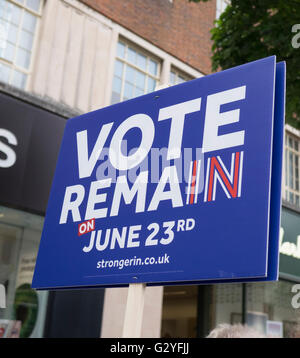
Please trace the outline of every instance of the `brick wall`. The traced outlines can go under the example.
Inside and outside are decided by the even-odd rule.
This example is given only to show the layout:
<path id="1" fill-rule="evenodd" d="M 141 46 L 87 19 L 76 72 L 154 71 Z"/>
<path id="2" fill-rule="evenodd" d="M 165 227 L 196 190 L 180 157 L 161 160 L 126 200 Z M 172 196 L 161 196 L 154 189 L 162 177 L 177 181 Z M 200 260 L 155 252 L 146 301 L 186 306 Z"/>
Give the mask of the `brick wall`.
<path id="1" fill-rule="evenodd" d="M 82 2 L 133 32 L 193 67 L 206 74 L 211 73 L 211 51 L 210 30 L 213 26 L 213 22 L 215 18 L 216 8 L 215 0 L 211 0 L 206 3 L 189 3 L 188 0 L 81 0 Z"/>

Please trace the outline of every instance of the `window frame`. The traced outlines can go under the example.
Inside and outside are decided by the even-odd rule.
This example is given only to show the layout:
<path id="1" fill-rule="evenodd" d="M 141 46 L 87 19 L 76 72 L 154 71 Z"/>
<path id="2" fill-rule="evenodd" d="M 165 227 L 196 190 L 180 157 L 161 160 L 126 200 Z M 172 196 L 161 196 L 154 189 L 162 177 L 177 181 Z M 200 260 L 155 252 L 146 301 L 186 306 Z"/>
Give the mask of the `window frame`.
<path id="1" fill-rule="evenodd" d="M 42 11 L 44 7 L 44 0 L 40 0 L 40 6 L 38 11 L 35 11 L 26 6 L 26 0 L 23 0 L 24 3 L 19 2 L 16 0 L 5 0 L 20 8 L 22 12 L 21 15 L 20 22 L 18 25 L 18 31 L 15 46 L 14 54 L 12 62 L 4 58 L 0 57 L 0 63 L 10 68 L 9 78 L 7 82 L 2 82 L 9 85 L 26 91 L 29 87 L 29 78 L 33 71 L 33 66 L 37 45 L 40 27 L 40 24 L 42 16 Z M 24 14 L 25 10 L 36 18 L 36 26 L 33 35 L 32 49 L 31 49 L 28 69 L 27 69 L 16 64 L 17 54 L 17 49 L 20 48 L 19 44 L 21 31 L 20 30 L 23 23 Z M 26 75 L 25 83 L 23 88 L 15 85 L 12 82 L 14 70 Z"/>
<path id="2" fill-rule="evenodd" d="M 144 88 L 144 93 L 140 95 L 144 95 L 151 92 L 146 91 L 147 87 L 148 77 L 156 81 L 156 88 L 158 84 L 159 86 L 161 75 L 162 61 L 156 56 L 150 52 L 146 49 L 138 46 L 133 43 L 122 37 L 119 37 L 117 41 L 117 49 L 120 42 L 125 46 L 125 53 L 124 58 L 120 57 L 117 50 L 115 56 L 114 61 L 111 92 L 110 104 L 113 104 L 112 100 L 113 90 L 113 85 L 114 79 L 116 75 L 115 70 L 116 61 L 122 62 L 123 66 L 121 78 L 118 75 L 117 77 L 121 79 L 121 84 L 120 99 L 118 103 L 122 102 L 129 99 L 124 99 L 124 89 L 126 80 L 125 78 L 125 74 L 127 66 L 145 75 L 146 77 Z M 128 47 L 140 54 L 146 57 L 146 71 L 135 64 L 127 60 L 127 55 Z M 157 75 L 153 75 L 148 71 L 149 65 L 150 59 L 157 64 Z M 139 97 L 140 96 L 135 96 L 130 98 L 130 99 Z M 133 84 L 136 85 L 136 83 Z"/>
<path id="3" fill-rule="evenodd" d="M 169 83 L 171 86 L 183 83 L 194 79 L 193 77 L 183 72 L 172 66 L 170 70 L 169 79 Z M 175 74 L 175 78 L 176 80 L 180 77 L 184 79 L 184 82 L 179 82 L 175 81 L 175 84 L 171 83 L 171 75 L 172 73 Z"/>
<path id="4" fill-rule="evenodd" d="M 288 126 L 285 131 L 284 154 L 284 168 L 283 195 L 283 199 L 290 204 L 300 209 L 300 139 L 296 132 L 297 130 L 290 131 Z M 290 154 L 292 157 L 292 167 L 290 170 Z M 298 167 L 295 165 L 296 163 L 295 157 L 297 157 Z M 292 177 L 290 179 L 290 171 L 292 168 Z M 289 144 L 291 139 L 293 141 L 291 147 Z M 297 143 L 298 149 L 295 148 L 295 142 Z M 292 179 L 292 186 L 290 185 Z"/>

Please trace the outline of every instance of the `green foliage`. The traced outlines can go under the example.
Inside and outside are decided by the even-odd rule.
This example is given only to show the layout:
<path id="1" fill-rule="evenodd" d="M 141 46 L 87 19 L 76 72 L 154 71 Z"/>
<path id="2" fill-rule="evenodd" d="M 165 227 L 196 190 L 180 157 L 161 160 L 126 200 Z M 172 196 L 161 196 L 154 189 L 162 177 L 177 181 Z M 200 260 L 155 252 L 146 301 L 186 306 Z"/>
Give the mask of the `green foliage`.
<path id="1" fill-rule="evenodd" d="M 292 32 L 292 28 L 294 24 L 300 23 L 300 0 L 232 0 L 231 3 L 216 22 L 215 27 L 211 30 L 213 43 L 212 70 L 225 69 L 259 59 L 265 57 L 273 55 L 277 55 L 277 62 L 286 60 L 287 72 L 286 121 L 295 127 L 300 128 L 300 47 L 295 49 L 292 45 L 292 38 L 297 34 Z M 188 0 L 193 2 L 208 1 L 206 0 Z"/>

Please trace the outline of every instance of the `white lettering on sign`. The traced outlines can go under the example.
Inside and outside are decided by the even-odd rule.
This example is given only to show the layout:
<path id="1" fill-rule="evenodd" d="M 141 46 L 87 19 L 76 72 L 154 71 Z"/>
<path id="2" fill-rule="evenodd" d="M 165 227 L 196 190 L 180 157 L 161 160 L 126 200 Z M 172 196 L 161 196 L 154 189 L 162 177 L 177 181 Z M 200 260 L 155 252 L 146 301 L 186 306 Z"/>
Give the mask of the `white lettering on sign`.
<path id="1" fill-rule="evenodd" d="M 85 191 L 84 187 L 81 185 L 72 185 L 74 186 L 70 186 L 66 187 L 66 189 L 60 220 L 59 224 L 65 224 L 67 221 L 67 217 L 69 212 L 73 213 L 72 214 L 73 221 L 81 221 L 81 217 L 79 209 L 84 197 Z M 76 197 L 75 200 L 71 201 L 72 195 L 73 197 L 75 193 Z"/>
<path id="2" fill-rule="evenodd" d="M 130 190 L 127 181 L 126 176 L 122 176 L 118 177 L 110 214 L 112 216 L 117 216 L 119 212 L 119 208 L 121 199 L 122 196 L 126 204 L 130 204 L 133 200 L 136 195 L 136 208 L 135 212 L 137 213 L 145 211 L 145 207 L 146 195 L 147 186 L 148 172 L 141 172 Z"/>
<path id="3" fill-rule="evenodd" d="M 196 112 L 200 110 L 201 102 L 201 97 L 193 100 L 181 103 L 175 105 L 160 109 L 158 120 L 159 121 L 165 120 L 171 118 L 172 122 L 171 123 L 170 135 L 169 140 L 167 156 L 167 160 L 175 159 L 180 157 L 181 153 L 181 147 L 184 127 L 185 115 L 191 113 Z"/>
<path id="4" fill-rule="evenodd" d="M 148 210 L 149 211 L 157 210 L 158 207 L 161 201 L 171 200 L 173 207 L 183 206 L 183 203 L 178 180 L 176 168 L 175 166 L 171 167 L 166 167 L 163 171 L 160 182 L 158 184 L 151 201 Z M 169 184 L 171 190 L 164 191 L 167 183 Z"/>
<path id="5" fill-rule="evenodd" d="M 220 109 L 221 105 L 245 99 L 246 91 L 246 86 L 242 86 L 240 87 L 225 91 L 210 95 L 207 98 L 206 114 L 203 141 L 203 153 L 232 147 L 242 145 L 244 144 L 244 131 L 240 131 L 221 135 L 218 134 L 219 127 L 229 124 L 239 122 L 240 110 L 238 109 L 220 113 Z"/>
<path id="6" fill-rule="evenodd" d="M 106 140 L 110 132 L 113 123 L 109 123 L 102 126 L 95 145 L 89 158 L 88 155 L 88 147 L 87 130 L 83 131 L 77 133 L 77 146 L 78 158 L 79 178 L 81 179 L 87 177 L 91 175 L 103 149 Z"/>
<path id="7" fill-rule="evenodd" d="M 6 156 L 5 160 L 0 158 L 0 168 L 7 168 L 12 167 L 15 163 L 17 158 L 16 155 L 15 151 L 8 145 L 2 141 L 1 142 L 1 138 L 5 138 L 5 139 L 10 145 L 17 146 L 18 142 L 16 137 L 12 132 L 2 128 L 0 128 L 0 153 L 2 153 Z"/>
<path id="8" fill-rule="evenodd" d="M 151 148 L 154 139 L 155 131 L 154 124 L 152 120 L 148 115 L 144 114 L 138 114 L 130 117 L 120 124 L 115 132 L 111 141 L 109 152 L 109 156 L 111 163 L 116 169 L 123 170 L 127 170 L 133 168 L 143 161 L 143 160 L 147 155 Z M 121 148 L 121 144 L 123 140 L 126 133 L 133 128 L 139 128 L 142 134 L 142 139 L 140 144 L 136 151 L 131 155 L 127 157 L 122 154 Z"/>
<path id="9" fill-rule="evenodd" d="M 130 248 L 144 246 L 156 246 L 160 245 L 164 246 L 172 243 L 177 232 L 184 231 L 190 231 L 195 228 L 196 222 L 194 218 L 190 218 L 186 219 L 180 219 L 177 221 L 168 221 L 160 224 L 156 223 L 151 223 L 144 228 L 140 225 L 132 225 L 128 227 L 126 226 L 119 228 L 109 228 L 105 230 L 101 229 L 96 231 L 92 231 L 90 237 L 90 241 L 88 245 L 83 247 L 83 252 L 87 253 L 94 249 L 98 251 L 111 250 L 122 248 Z M 140 232 L 144 229 L 144 234 L 140 236 Z"/>
<path id="10" fill-rule="evenodd" d="M 107 195 L 106 193 L 100 194 L 98 194 L 98 190 L 110 187 L 111 183 L 111 179 L 105 179 L 103 180 L 95 181 L 91 183 L 90 192 L 89 194 L 87 207 L 86 209 L 85 220 L 88 220 L 93 218 L 97 219 L 101 218 L 106 217 L 107 213 L 107 208 L 105 208 L 95 209 L 95 204 L 102 203 L 106 202 Z"/>
<path id="11" fill-rule="evenodd" d="M 70 218 L 75 222 L 85 220 L 106 218 L 119 215 L 121 202 L 127 205 L 134 203 L 136 213 L 141 213 L 147 211 L 156 211 L 162 202 L 168 201 L 173 208 L 194 204 L 198 203 L 198 190 L 201 170 L 206 183 L 203 202 L 211 202 L 216 200 L 216 186 L 219 185 L 229 199 L 241 197 L 244 151 L 236 151 L 232 154 L 231 169 L 227 168 L 220 156 L 208 158 L 206 172 L 201 167 L 200 162 L 194 161 L 190 162 L 190 175 L 187 193 L 182 193 L 178 176 L 178 166 L 169 162 L 164 167 L 151 198 L 147 197 L 149 174 L 148 168 L 141 170 L 135 178 L 132 186 L 129 186 L 127 172 L 141 164 L 148 155 L 152 147 L 160 123 L 169 120 L 169 135 L 165 139 L 167 150 L 167 161 L 174 160 L 180 160 L 185 127 L 193 120 L 201 120 L 199 112 L 201 108 L 202 98 L 197 98 L 159 109 L 157 118 L 152 118 L 148 115 L 143 113 L 134 114 L 125 119 L 118 127 L 114 128 L 114 123 L 108 123 L 99 128 L 99 133 L 94 144 L 90 143 L 87 129 L 76 133 L 78 170 L 79 179 L 89 178 L 92 174 L 104 148 L 109 148 L 108 157 L 111 164 L 114 168 L 123 172 L 116 178 L 113 195 L 109 199 L 107 191 L 112 185 L 112 178 L 108 178 L 90 182 L 88 192 L 82 184 L 67 186 L 64 195 L 59 223 L 64 225 Z M 220 106 L 245 99 L 246 95 L 246 85 L 235 88 L 209 95 L 207 99 L 203 135 L 199 134 L 199 146 L 203 143 L 203 152 L 215 151 L 244 145 L 245 130 L 229 131 L 225 134 L 219 134 L 219 128 L 231 124 L 238 123 L 240 118 L 240 109 L 222 111 Z M 128 132 L 134 129 L 139 131 L 141 135 L 140 145 L 128 154 L 122 150 L 122 144 Z M 100 244 L 101 235 L 94 232 L 93 237 L 100 246 L 105 246 L 105 237 L 104 243 Z M 86 203 L 85 214 L 83 211 L 82 202 Z M 182 195 L 189 195 L 184 201 Z M 112 208 L 107 207 L 109 201 Z M 156 128 L 154 120 L 158 123 Z"/>

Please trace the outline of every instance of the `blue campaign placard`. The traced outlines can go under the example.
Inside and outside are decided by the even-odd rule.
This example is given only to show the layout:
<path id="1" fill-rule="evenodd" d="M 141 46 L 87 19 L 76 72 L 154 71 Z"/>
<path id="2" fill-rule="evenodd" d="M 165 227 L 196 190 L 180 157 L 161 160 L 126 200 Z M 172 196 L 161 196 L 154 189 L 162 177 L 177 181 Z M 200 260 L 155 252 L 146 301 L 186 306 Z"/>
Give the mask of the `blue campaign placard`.
<path id="1" fill-rule="evenodd" d="M 276 65 L 276 58 L 273 56 L 152 93 L 71 119 L 67 122 L 48 205 L 32 286 L 37 289 L 123 286 L 132 283 L 164 284 L 263 280 L 278 279 L 278 230 L 280 218 L 280 198 L 281 172 L 284 113 L 284 87 L 285 69 L 283 64 Z"/>
<path id="2" fill-rule="evenodd" d="M 274 121 L 273 134 L 272 164 L 271 175 L 271 191 L 270 208 L 269 231 L 268 254 L 267 260 L 268 265 L 267 270 L 267 274 L 265 277 L 257 278 L 229 279 L 223 280 L 193 281 L 193 284 L 208 284 L 237 282 L 270 281 L 278 280 L 279 272 L 279 236 L 281 217 L 281 192 L 282 176 L 283 154 L 285 110 L 285 89 L 286 67 L 284 62 L 280 62 L 276 66 L 275 95 Z M 186 282 L 176 282 L 176 285 L 186 284 Z M 168 283 L 164 283 L 164 285 L 168 285 Z"/>

